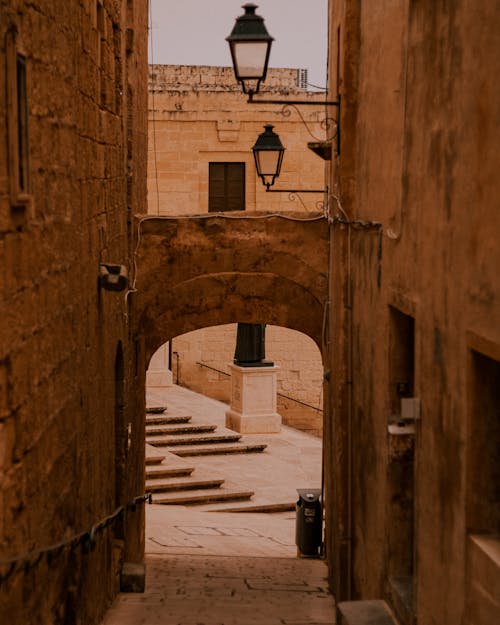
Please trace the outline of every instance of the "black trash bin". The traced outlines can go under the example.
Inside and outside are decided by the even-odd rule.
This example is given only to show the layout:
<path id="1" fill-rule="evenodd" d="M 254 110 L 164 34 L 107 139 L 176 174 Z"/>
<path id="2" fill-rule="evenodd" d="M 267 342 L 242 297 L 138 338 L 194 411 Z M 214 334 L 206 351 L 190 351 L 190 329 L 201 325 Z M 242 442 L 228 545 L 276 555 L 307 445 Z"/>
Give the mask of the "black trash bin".
<path id="1" fill-rule="evenodd" d="M 319 551 L 322 541 L 322 508 L 320 499 L 321 495 L 321 489 L 297 489 L 299 496 L 296 506 L 296 544 L 300 555 L 312 557 L 319 557 Z"/>

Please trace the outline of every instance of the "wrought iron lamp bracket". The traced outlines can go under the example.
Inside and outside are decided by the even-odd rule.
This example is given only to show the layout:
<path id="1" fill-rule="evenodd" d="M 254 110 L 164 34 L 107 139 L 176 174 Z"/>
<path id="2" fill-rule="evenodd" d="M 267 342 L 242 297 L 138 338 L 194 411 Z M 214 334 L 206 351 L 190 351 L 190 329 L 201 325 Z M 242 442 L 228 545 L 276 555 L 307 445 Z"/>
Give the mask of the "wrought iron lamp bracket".
<path id="1" fill-rule="evenodd" d="M 266 192 L 273 193 L 287 193 L 291 194 L 306 193 L 319 193 L 323 194 L 327 193 L 327 189 L 306 189 L 308 190 L 300 189 L 270 189 L 270 185 L 266 185 Z"/>
<path id="2" fill-rule="evenodd" d="M 254 97 L 255 92 L 249 90 L 247 103 L 254 104 L 268 104 L 291 105 L 303 105 L 326 106 L 335 106 L 340 108 L 340 100 L 336 101 L 321 101 L 299 100 L 283 100 L 265 99 L 261 99 L 255 100 Z"/>
<path id="3" fill-rule="evenodd" d="M 283 107 L 281 114 L 286 117 L 290 116 L 290 112 L 286 107 L 292 107 L 295 109 L 308 132 L 317 142 L 322 140 L 314 134 L 300 111 L 297 107 L 302 105 L 309 106 L 336 107 L 339 111 L 337 120 L 326 116 L 321 122 L 321 126 L 328 132 L 332 124 L 334 124 L 334 132 L 326 138 L 327 142 L 337 138 L 337 154 L 340 154 L 340 109 L 341 103 L 340 94 L 338 100 L 332 101 L 289 100 L 277 99 L 262 99 L 254 100 L 255 91 L 249 91 L 247 103 L 252 104 L 275 104 Z"/>
<path id="4" fill-rule="evenodd" d="M 328 188 L 322 189 L 271 189 L 269 183 L 266 186 L 266 192 L 271 193 L 288 193 L 288 199 L 293 202 L 298 199 L 305 209 L 306 207 L 300 195 L 304 193 L 311 194 L 311 193 L 322 194 L 328 194 Z M 324 213 L 326 205 L 324 201 L 316 201 L 316 208 L 320 211 Z"/>

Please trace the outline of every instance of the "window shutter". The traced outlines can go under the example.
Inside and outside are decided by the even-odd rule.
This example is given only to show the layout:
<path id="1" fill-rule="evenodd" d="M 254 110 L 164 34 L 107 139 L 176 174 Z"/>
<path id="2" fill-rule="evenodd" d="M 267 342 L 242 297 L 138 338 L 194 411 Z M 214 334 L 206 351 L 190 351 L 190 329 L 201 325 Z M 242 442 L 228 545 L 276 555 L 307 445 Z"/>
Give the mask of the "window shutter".
<path id="1" fill-rule="evenodd" d="M 209 163 L 209 212 L 234 211 L 245 210 L 245 163 Z"/>

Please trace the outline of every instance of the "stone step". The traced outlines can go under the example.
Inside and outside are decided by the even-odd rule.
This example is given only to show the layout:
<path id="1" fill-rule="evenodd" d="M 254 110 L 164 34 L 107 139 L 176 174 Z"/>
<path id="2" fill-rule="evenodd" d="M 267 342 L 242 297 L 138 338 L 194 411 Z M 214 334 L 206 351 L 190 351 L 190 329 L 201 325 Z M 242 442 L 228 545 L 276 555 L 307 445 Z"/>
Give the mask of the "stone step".
<path id="1" fill-rule="evenodd" d="M 146 435 L 148 436 L 168 434 L 179 434 L 202 433 L 214 432 L 217 428 L 217 425 L 167 425 L 158 427 L 157 425 L 151 426 L 146 423 Z"/>
<path id="2" fill-rule="evenodd" d="M 212 478 L 194 477 L 190 476 L 188 477 L 178 477 L 170 479 L 153 480 L 149 479 L 146 480 L 146 491 L 154 493 L 162 492 L 185 491 L 190 490 L 213 489 L 219 488 L 224 482 L 224 478 Z"/>
<path id="3" fill-rule="evenodd" d="M 165 458 L 166 457 L 161 455 L 155 456 L 157 455 L 153 456 L 146 456 L 145 461 L 146 466 L 157 465 L 161 465 L 162 462 Z"/>
<path id="4" fill-rule="evenodd" d="M 230 507 L 222 506 L 208 511 L 211 512 L 219 512 L 244 513 L 248 512 L 255 513 L 275 513 L 292 511 L 296 511 L 296 503 L 294 502 L 273 503 L 259 504 L 255 504 L 251 502 L 245 502 L 238 506 L 228 506 Z"/>
<path id="5" fill-rule="evenodd" d="M 337 606 L 337 625 L 398 625 L 386 603 L 382 600 L 360 600 L 356 601 L 340 602 Z"/>
<path id="6" fill-rule="evenodd" d="M 168 451 L 182 457 L 193 456 L 242 453 L 260 453 L 268 446 L 264 444 L 244 444 L 224 445 L 220 445 L 189 447 L 176 447 L 168 448 Z"/>
<path id="7" fill-rule="evenodd" d="M 147 407 L 146 408 L 146 414 L 162 414 L 167 411 L 167 407 L 165 406 L 149 406 Z"/>
<path id="8" fill-rule="evenodd" d="M 200 445 L 236 442 L 240 440 L 241 436 L 240 434 L 206 434 L 208 435 L 174 436 L 152 437 L 146 436 L 146 442 L 153 446 L 169 446 L 167 447 L 186 445 Z"/>
<path id="9" fill-rule="evenodd" d="M 146 416 L 146 426 L 153 425 L 158 425 L 177 424 L 188 423 L 192 420 L 192 416 L 170 416 L 165 415 L 161 416 Z"/>
<path id="10" fill-rule="evenodd" d="M 167 495 L 153 496 L 153 503 L 167 505 L 186 505 L 214 503 L 221 501 L 233 501 L 245 499 L 249 499 L 254 494 L 253 491 L 246 491 L 235 488 L 221 488 L 212 490 L 197 490 L 186 493 L 172 493 Z"/>
<path id="11" fill-rule="evenodd" d="M 146 467 L 146 480 L 154 480 L 158 479 L 171 477 L 190 476 L 194 470 L 194 467 L 188 466 L 177 466 L 173 467 L 169 466 L 161 466 Z"/>

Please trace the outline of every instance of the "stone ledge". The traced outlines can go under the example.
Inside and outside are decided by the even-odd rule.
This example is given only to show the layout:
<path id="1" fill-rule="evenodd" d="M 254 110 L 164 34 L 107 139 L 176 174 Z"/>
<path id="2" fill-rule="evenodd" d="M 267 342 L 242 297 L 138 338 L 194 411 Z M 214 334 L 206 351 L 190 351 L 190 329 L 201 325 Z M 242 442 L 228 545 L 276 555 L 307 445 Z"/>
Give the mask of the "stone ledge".
<path id="1" fill-rule="evenodd" d="M 122 568 L 120 580 L 120 591 L 126 593 L 143 593 L 145 590 L 145 563 L 137 563 L 125 562 Z"/>
<path id="2" fill-rule="evenodd" d="M 337 613 L 338 625 L 398 625 L 384 600 L 362 600 L 357 601 L 342 602 L 337 605 Z"/>

